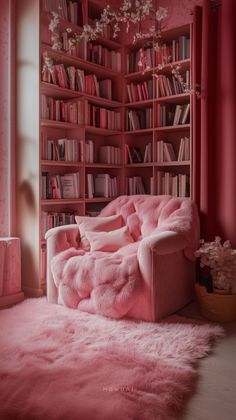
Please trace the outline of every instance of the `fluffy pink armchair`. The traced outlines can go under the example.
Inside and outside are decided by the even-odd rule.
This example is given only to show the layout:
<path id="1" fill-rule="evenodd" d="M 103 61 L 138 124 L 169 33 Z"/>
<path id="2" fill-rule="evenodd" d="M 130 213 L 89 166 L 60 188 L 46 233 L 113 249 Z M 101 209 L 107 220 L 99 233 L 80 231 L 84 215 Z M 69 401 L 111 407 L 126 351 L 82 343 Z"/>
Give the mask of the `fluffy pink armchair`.
<path id="1" fill-rule="evenodd" d="M 72 225 L 55 228 L 48 231 L 46 235 L 47 245 L 47 294 L 49 302 L 63 304 L 70 307 L 93 313 L 99 313 L 116 319 L 125 316 L 150 321 L 156 321 L 176 311 L 191 301 L 193 293 L 193 287 L 195 279 L 195 264 L 194 251 L 198 248 L 199 236 L 199 221 L 197 209 L 195 203 L 189 199 L 163 196 L 134 195 L 136 196 L 121 196 L 109 203 L 101 212 L 99 216 L 108 216 L 119 214 L 123 217 L 123 224 L 127 226 L 134 242 L 124 246 L 114 252 L 88 251 L 82 249 L 79 225 Z"/>

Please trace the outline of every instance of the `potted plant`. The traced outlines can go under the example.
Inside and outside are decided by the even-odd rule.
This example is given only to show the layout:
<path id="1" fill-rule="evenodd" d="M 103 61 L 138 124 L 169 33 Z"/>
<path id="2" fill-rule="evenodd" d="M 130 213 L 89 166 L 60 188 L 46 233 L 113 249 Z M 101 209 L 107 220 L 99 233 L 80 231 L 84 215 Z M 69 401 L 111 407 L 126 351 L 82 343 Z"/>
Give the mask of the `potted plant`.
<path id="1" fill-rule="evenodd" d="M 228 240 L 223 243 L 220 237 L 216 236 L 214 241 L 210 242 L 200 241 L 200 247 L 196 252 L 196 257 L 200 258 L 200 265 L 203 275 L 199 277 L 199 281 L 195 286 L 196 295 L 202 315 L 208 319 L 213 321 L 224 322 L 236 320 L 236 249 L 232 248 L 231 244 Z"/>

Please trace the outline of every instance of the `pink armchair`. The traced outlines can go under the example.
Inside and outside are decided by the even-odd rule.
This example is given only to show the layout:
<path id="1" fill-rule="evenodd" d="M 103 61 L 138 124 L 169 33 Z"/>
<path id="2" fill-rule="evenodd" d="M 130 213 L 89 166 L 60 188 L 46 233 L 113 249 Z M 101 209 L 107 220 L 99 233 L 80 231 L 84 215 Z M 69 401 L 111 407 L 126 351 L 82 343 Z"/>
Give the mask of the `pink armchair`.
<path id="1" fill-rule="evenodd" d="M 191 301 L 193 294 L 193 287 L 195 279 L 195 262 L 194 253 L 198 246 L 199 238 L 199 222 L 198 213 L 195 203 L 189 199 L 163 196 L 134 195 L 136 196 L 120 196 L 107 205 L 99 215 L 106 217 L 114 215 L 121 215 L 123 224 L 128 227 L 132 239 L 132 243 L 127 244 L 113 252 L 101 251 L 86 251 L 83 247 L 79 225 L 72 225 L 53 228 L 46 233 L 47 247 L 47 296 L 49 302 L 63 304 L 70 307 L 93 313 L 98 313 L 115 318 L 120 318 L 124 316 L 149 321 L 156 321 L 176 311 Z"/>

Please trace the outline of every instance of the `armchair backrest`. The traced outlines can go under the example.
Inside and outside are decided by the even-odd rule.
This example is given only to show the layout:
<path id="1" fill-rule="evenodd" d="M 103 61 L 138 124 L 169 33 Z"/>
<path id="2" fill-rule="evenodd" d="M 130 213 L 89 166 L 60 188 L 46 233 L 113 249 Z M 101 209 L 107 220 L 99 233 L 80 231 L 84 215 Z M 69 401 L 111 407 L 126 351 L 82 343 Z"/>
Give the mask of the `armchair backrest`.
<path id="1" fill-rule="evenodd" d="M 131 234 L 136 242 L 146 236 L 167 230 L 178 232 L 185 236 L 188 244 L 187 254 L 189 251 L 189 257 L 192 258 L 191 254 L 192 250 L 197 248 L 199 240 L 199 224 L 198 211 L 195 203 L 188 198 L 174 197 L 167 195 L 156 196 L 142 195 L 135 195 L 131 196 L 120 196 L 108 204 L 100 213 L 101 216 L 108 216 L 116 214 L 121 214 L 125 223 L 129 228 Z"/>

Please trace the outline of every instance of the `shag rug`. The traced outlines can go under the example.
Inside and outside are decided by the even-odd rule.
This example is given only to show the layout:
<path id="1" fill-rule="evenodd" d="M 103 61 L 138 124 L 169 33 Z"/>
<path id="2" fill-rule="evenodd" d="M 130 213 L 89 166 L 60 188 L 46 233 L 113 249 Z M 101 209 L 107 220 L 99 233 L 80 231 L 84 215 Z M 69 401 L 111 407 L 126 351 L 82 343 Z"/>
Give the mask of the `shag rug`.
<path id="1" fill-rule="evenodd" d="M 171 317 L 160 323 L 150 323 L 125 320 L 113 320 L 56 305 L 48 304 L 45 298 L 27 300 L 12 308 L 0 311 L 0 419 L 47 420 L 176 420 L 181 412 L 185 401 L 193 390 L 196 379 L 196 360 L 207 355 L 213 342 L 224 333 L 219 326 L 199 324 L 180 317 Z"/>

